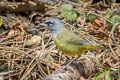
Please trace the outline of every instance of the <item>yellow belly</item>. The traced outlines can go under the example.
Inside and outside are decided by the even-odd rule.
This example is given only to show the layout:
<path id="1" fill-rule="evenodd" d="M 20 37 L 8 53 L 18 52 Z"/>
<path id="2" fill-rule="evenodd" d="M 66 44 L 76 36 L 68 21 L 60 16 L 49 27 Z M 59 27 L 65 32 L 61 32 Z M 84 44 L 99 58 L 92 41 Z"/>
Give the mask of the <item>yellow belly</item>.
<path id="1" fill-rule="evenodd" d="M 61 41 L 56 38 L 55 41 L 56 46 L 65 54 L 69 56 L 74 56 L 79 55 L 87 50 L 83 49 L 85 47 L 81 48 L 80 49 L 80 45 L 78 45 L 68 44 L 67 42 L 63 41 Z M 81 45 L 81 47 L 82 47 L 82 46 Z"/>
<path id="2" fill-rule="evenodd" d="M 66 29 L 63 29 L 60 33 L 59 31 L 59 35 L 58 33 L 57 36 L 54 41 L 57 47 L 65 54 L 69 56 L 74 56 L 78 55 L 78 56 L 85 52 L 85 51 L 90 50 L 95 50 L 103 48 L 104 47 L 102 47 L 99 45 L 95 43 L 89 43 L 91 44 L 85 43 L 87 42 L 82 39 L 81 41 L 80 37 L 76 36 L 78 35 L 73 34 Z"/>

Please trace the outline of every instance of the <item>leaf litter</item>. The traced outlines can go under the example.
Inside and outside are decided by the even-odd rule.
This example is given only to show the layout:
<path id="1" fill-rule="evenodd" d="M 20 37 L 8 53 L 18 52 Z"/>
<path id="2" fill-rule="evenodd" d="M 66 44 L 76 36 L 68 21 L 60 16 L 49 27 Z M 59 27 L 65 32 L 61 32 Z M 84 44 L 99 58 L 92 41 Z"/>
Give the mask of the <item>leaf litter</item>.
<path id="1" fill-rule="evenodd" d="M 120 25 L 117 19 L 107 19 L 111 17 L 114 12 L 114 15 L 119 17 L 118 13 L 117 8 L 119 11 L 118 7 L 118 3 L 111 2 L 112 4 L 104 2 L 90 3 L 92 2 L 81 2 L 84 3 L 78 2 L 74 2 L 67 0 L 63 0 L 62 2 L 57 0 L 58 4 L 53 3 L 54 5 L 49 4 L 49 1 L 47 3 L 43 2 L 46 8 L 45 7 L 46 12 L 40 12 L 30 11 L 30 13 L 29 14 L 25 12 L 21 13 L 12 11 L 6 12 L 1 12 L 0 16 L 2 20 L 2 25 L 0 28 L 0 59 L 0 73 L 4 79 L 21 80 L 25 79 L 28 80 L 38 80 L 36 79 L 42 80 L 49 75 L 55 70 L 62 64 L 71 59 L 71 57 L 67 56 L 66 56 L 60 51 L 58 49 L 55 45 L 52 40 L 52 36 L 49 30 L 39 24 L 50 18 L 54 18 L 55 17 L 61 19 L 65 24 L 66 28 L 76 33 L 77 35 L 82 36 L 86 39 L 96 41 L 101 44 L 106 48 L 100 51 L 89 51 L 84 54 L 86 57 L 93 57 L 89 61 L 100 65 L 97 71 L 93 73 L 97 75 L 97 72 L 104 72 L 108 68 L 111 72 L 110 76 L 111 75 L 113 75 L 115 80 L 119 80 L 120 68 Z M 74 20 L 76 21 L 70 22 L 65 18 L 61 14 L 61 6 L 64 2 L 65 3 L 73 5 L 73 9 L 78 12 L 81 12 L 79 16 Z M 94 19 L 91 22 L 87 17 L 87 15 L 89 11 L 94 11 L 95 15 Z M 93 70 L 95 68 L 93 67 L 89 68 L 89 65 L 94 65 L 91 63 L 87 62 L 86 66 L 89 71 L 89 69 Z M 89 72 L 85 72 L 92 75 L 89 75 L 88 79 L 92 80 L 94 78 L 92 74 Z M 105 13 L 109 7 L 112 11 L 109 15 L 109 12 Z M 17 0 L 11 0 L 13 2 L 17 2 Z M 80 8 L 74 6 L 80 4 L 79 6 Z M 24 0 L 20 0 L 19 2 L 24 2 Z M 10 0 L 3 0 L 9 2 Z M 100 74 L 96 77 L 99 78 Z M 99 62 L 95 62 L 96 59 Z M 50 1 L 51 4 L 53 2 L 51 1 Z M 91 16 L 88 17 L 91 19 Z M 115 13 L 115 9 L 116 11 L 117 13 Z M 83 80 L 85 79 L 80 79 Z M 106 79 L 101 79 L 104 80 Z"/>

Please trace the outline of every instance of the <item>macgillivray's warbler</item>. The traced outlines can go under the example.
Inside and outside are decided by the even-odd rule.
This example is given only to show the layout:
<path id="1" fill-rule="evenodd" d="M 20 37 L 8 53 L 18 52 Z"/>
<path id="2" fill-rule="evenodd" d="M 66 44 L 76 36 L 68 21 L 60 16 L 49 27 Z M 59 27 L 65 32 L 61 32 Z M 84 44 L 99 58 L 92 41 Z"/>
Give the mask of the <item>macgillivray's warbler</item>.
<path id="1" fill-rule="evenodd" d="M 71 61 L 71 63 L 75 60 L 79 58 L 81 54 L 88 50 L 93 50 L 100 49 L 103 47 L 99 45 L 99 44 L 87 41 L 88 40 L 83 39 L 79 36 L 78 36 L 75 34 L 71 32 L 67 29 L 66 29 L 64 24 L 61 20 L 57 19 L 50 19 L 46 21 L 43 23 L 43 25 L 48 27 L 52 33 L 53 38 L 51 38 L 55 41 L 54 42 L 59 49 L 65 54 L 69 56 L 77 56 L 75 55 L 79 56 L 75 59 Z"/>

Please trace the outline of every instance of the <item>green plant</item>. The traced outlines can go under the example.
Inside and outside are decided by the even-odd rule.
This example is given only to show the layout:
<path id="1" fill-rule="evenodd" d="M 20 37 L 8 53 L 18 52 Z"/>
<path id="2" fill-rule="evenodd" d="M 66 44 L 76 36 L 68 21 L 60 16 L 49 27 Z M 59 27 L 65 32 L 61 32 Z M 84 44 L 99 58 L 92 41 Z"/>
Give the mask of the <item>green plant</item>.
<path id="1" fill-rule="evenodd" d="M 65 19 L 66 17 L 66 20 L 71 22 L 75 21 L 78 16 L 80 15 L 77 11 L 73 10 L 73 9 L 72 5 L 68 4 L 63 4 L 61 8 L 62 12 L 62 15 Z"/>

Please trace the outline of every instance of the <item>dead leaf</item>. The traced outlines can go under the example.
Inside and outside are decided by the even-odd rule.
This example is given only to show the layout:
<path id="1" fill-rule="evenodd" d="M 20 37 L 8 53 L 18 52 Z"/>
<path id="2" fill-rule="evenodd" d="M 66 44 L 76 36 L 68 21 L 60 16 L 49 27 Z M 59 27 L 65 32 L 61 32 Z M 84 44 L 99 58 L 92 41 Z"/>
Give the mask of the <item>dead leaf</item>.
<path id="1" fill-rule="evenodd" d="M 8 34 L 7 37 L 10 37 L 16 34 L 20 33 L 20 31 L 18 30 L 11 29 Z"/>
<path id="2" fill-rule="evenodd" d="M 36 44 L 40 44 L 41 42 L 41 36 L 39 35 L 34 35 L 31 39 L 25 42 L 25 46 L 31 46 Z"/>

